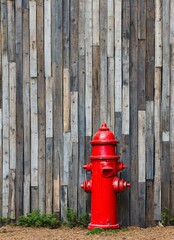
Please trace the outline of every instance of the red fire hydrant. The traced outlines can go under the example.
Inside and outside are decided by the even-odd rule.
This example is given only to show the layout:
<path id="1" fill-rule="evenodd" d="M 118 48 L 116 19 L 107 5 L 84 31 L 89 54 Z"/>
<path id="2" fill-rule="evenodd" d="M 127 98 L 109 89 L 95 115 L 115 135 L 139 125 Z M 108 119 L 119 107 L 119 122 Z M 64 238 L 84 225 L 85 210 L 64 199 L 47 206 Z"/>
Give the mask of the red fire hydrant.
<path id="1" fill-rule="evenodd" d="M 91 207 L 91 221 L 88 226 L 89 230 L 96 228 L 108 229 L 112 228 L 119 228 L 119 225 L 117 221 L 117 210 L 116 193 L 124 190 L 125 188 L 130 187 L 130 184 L 125 182 L 123 179 L 119 179 L 117 176 L 118 171 L 122 170 L 127 167 L 121 162 L 118 162 L 119 156 L 116 155 L 116 146 L 118 142 L 115 138 L 113 133 L 109 129 L 104 122 L 97 133 L 94 136 L 91 142 L 92 146 L 92 156 L 90 156 L 91 161 L 82 167 L 85 169 L 92 172 L 92 179 L 84 181 L 81 185 L 85 192 L 92 192 Z"/>

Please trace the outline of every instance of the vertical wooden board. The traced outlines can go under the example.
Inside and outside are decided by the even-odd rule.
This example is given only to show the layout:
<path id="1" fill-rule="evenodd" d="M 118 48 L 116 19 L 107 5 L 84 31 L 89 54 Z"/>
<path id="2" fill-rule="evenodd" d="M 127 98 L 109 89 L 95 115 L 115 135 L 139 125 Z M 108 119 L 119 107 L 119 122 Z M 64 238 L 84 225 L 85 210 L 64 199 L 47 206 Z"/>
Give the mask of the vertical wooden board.
<path id="1" fill-rule="evenodd" d="M 172 1 L 170 1 L 170 43 L 173 44 L 174 42 L 174 2 Z"/>
<path id="2" fill-rule="evenodd" d="M 37 210 L 39 205 L 38 200 L 38 191 L 39 191 L 37 186 L 31 186 L 31 211 Z"/>
<path id="3" fill-rule="evenodd" d="M 17 100 L 16 108 L 17 120 L 16 118 L 17 128 L 17 143 L 16 141 L 17 147 L 16 168 L 16 216 L 18 219 L 18 216 L 23 214 L 23 177 L 24 173 L 23 164 L 24 147 L 23 128 L 23 92 L 22 71 L 23 67 L 22 56 L 22 1 L 20 0 L 16 0 L 15 3 L 15 21 L 16 25 L 15 29 L 16 37 L 16 74 L 17 86 L 16 84 L 17 91 L 17 95 L 16 102 Z"/>
<path id="4" fill-rule="evenodd" d="M 114 130 L 115 128 L 115 133 L 116 137 L 120 143 L 121 139 L 122 133 L 122 116 L 121 112 L 116 112 L 115 115 L 115 126 Z M 117 150 L 117 155 L 120 155 L 120 151 L 121 143 L 117 146 L 118 152 Z"/>
<path id="5" fill-rule="evenodd" d="M 46 137 L 49 138 L 53 137 L 53 79 L 51 76 L 50 78 L 46 78 Z"/>
<path id="6" fill-rule="evenodd" d="M 139 162 L 138 167 L 138 193 L 139 211 L 139 226 L 141 227 L 145 227 L 145 218 L 146 192 L 146 186 L 145 182 L 146 172 L 146 150 L 145 152 L 146 145 L 146 112 L 144 111 L 138 111 L 138 158 Z"/>
<path id="7" fill-rule="evenodd" d="M 146 0 L 138 0 L 138 39 L 146 39 Z"/>
<path id="8" fill-rule="evenodd" d="M 107 56 L 110 57 L 114 57 L 114 48 L 115 44 L 114 39 L 114 1 L 112 0 L 108 0 L 107 3 Z"/>
<path id="9" fill-rule="evenodd" d="M 155 173 L 154 178 L 154 220 L 161 220 L 161 146 L 160 127 L 160 111 L 161 91 L 161 68 L 156 68 L 155 71 L 155 84 L 154 89 L 155 87 L 154 106 L 154 118 L 155 126 L 154 124 L 155 150 L 155 164 L 154 169 Z"/>
<path id="10" fill-rule="evenodd" d="M 64 68 L 63 73 L 63 101 L 64 105 L 63 106 L 63 112 L 64 132 L 68 132 L 70 129 L 70 83 L 69 70 L 68 68 Z"/>
<path id="11" fill-rule="evenodd" d="M 14 12 L 14 5 L 15 7 L 14 1 L 8 0 L 7 0 L 7 4 L 8 20 L 8 61 L 13 62 L 11 61 L 15 61 L 15 28 L 14 23 L 15 25 Z"/>
<path id="12" fill-rule="evenodd" d="M 2 49 L 5 51 L 7 51 L 8 47 L 8 37 L 7 39 L 8 31 L 7 27 L 8 25 L 7 10 L 7 2 L 6 0 L 2 0 L 1 3 L 1 25 L 2 37 L 1 35 L 2 39 Z"/>
<path id="13" fill-rule="evenodd" d="M 161 67 L 162 65 L 162 0 L 155 0 L 155 67 Z"/>
<path id="14" fill-rule="evenodd" d="M 10 154 L 9 150 L 10 145 L 9 132 L 9 101 L 9 70 L 8 68 L 9 64 L 7 58 L 7 53 L 4 53 L 2 57 L 2 66 L 3 70 L 2 75 L 2 105 L 3 125 L 3 191 L 2 189 L 3 196 L 3 200 L 2 211 L 3 217 L 8 217 L 9 203 L 8 201 L 9 197 L 9 176 Z"/>
<path id="15" fill-rule="evenodd" d="M 79 16 L 78 33 L 79 37 L 78 42 L 79 50 L 78 48 L 79 54 L 79 56 L 84 56 L 85 54 L 85 0 L 79 0 Z M 80 70 L 80 61 L 79 63 L 79 72 Z M 80 85 L 80 80 L 79 83 Z M 80 86 L 79 87 L 80 89 Z"/>
<path id="16" fill-rule="evenodd" d="M 130 56 L 130 110 L 130 139 L 135 139 L 132 141 L 130 141 L 130 148 L 131 170 L 130 168 L 131 176 L 131 190 L 130 188 L 131 194 L 130 199 L 131 221 L 131 225 L 137 225 L 137 227 L 139 222 L 138 219 L 138 207 L 137 209 L 138 203 L 138 155 L 137 157 L 138 149 L 137 150 L 138 142 L 137 143 L 138 136 L 138 132 L 137 125 L 138 127 L 138 122 L 137 115 L 138 117 L 137 108 L 138 103 L 137 100 L 137 69 L 138 49 L 137 51 L 138 41 L 137 18 L 138 14 L 137 9 L 137 0 L 132 0 L 130 3 L 130 19 L 131 23 L 130 28 L 131 33 L 130 38 L 130 49 L 132 49 Z"/>
<path id="17" fill-rule="evenodd" d="M 130 120 L 129 112 L 130 108 L 129 101 L 129 43 L 130 25 L 130 2 L 127 0 L 123 2 L 123 20 L 124 18 L 123 25 L 123 49 L 122 47 L 123 53 L 123 95 L 122 104 L 123 104 L 122 108 L 123 112 L 122 125 L 122 133 L 126 135 L 129 134 L 129 118 Z"/>
<path id="18" fill-rule="evenodd" d="M 45 211 L 45 137 L 46 133 L 45 112 L 45 88 L 44 67 L 44 16 L 43 18 L 44 10 L 43 8 L 44 2 L 43 0 L 39 0 L 38 2 L 37 0 L 37 62 L 38 68 L 37 66 L 38 74 L 38 149 L 39 164 L 38 162 L 39 170 L 39 201 L 39 208 L 43 214 Z"/>
<path id="19" fill-rule="evenodd" d="M 62 8 L 63 0 L 57 0 L 52 2 L 52 51 L 52 56 L 53 78 L 53 89 L 54 115 L 54 126 L 53 124 L 54 130 L 54 156 L 53 163 L 54 167 L 53 171 L 54 185 L 53 207 L 55 214 L 60 214 L 60 181 L 62 171 L 63 147 L 63 140 L 62 142 L 63 136 L 63 100 L 62 96 L 63 88 L 63 59 L 62 55 L 63 45 L 63 32 L 62 25 L 63 27 L 62 16 Z"/>
<path id="20" fill-rule="evenodd" d="M 93 7 L 92 5 L 93 12 L 92 10 L 93 14 L 93 17 L 92 15 L 93 21 L 93 26 L 92 24 L 93 32 L 93 46 L 99 46 L 100 41 L 99 36 L 99 21 L 100 23 L 99 17 L 100 13 L 99 15 L 99 9 L 100 1 L 98 0 L 94 0 L 92 1 Z"/>
<path id="21" fill-rule="evenodd" d="M 153 101 L 147 101 L 146 104 L 146 179 L 149 180 L 153 180 L 154 176 L 154 106 Z"/>
<path id="22" fill-rule="evenodd" d="M 3 150 L 2 146 L 3 148 L 2 133 L 2 109 L 0 109 L 0 215 L 2 218 L 2 201 L 3 185 L 3 159 L 2 152 L 3 154 Z"/>
<path id="23" fill-rule="evenodd" d="M 108 104 L 107 106 L 108 100 L 108 88 L 107 69 L 107 22 L 106 18 L 107 14 L 107 1 L 101 0 L 100 3 L 100 29 L 99 27 L 100 33 L 100 123 L 104 122 L 107 120 L 107 116 Z"/>
<path id="24" fill-rule="evenodd" d="M 47 214 L 52 213 L 53 209 L 53 166 L 53 139 L 51 138 L 46 138 L 46 212 Z"/>
<path id="25" fill-rule="evenodd" d="M 170 43 L 169 45 L 170 39 L 170 2 L 168 1 L 163 1 L 162 14 L 163 19 L 162 24 L 163 31 L 162 36 L 163 45 L 165 46 L 163 49 L 163 53 L 162 58 L 163 56 L 163 63 L 162 61 L 163 66 L 162 77 L 162 91 L 161 102 L 162 100 L 161 109 L 161 123 L 162 133 L 168 132 L 169 134 L 170 118 L 170 111 L 169 107 L 170 103 Z"/>
<path id="26" fill-rule="evenodd" d="M 93 122 L 92 124 L 93 130 L 92 132 L 93 134 L 98 130 L 100 122 L 100 110 L 99 112 L 100 104 L 100 56 L 100 48 L 97 46 L 93 46 L 93 63 L 92 68 L 93 66 L 92 73 L 92 87 L 93 85 L 92 92 L 93 99 L 92 104 L 93 104 L 92 108 L 93 110 L 92 114 L 93 118 Z"/>
<path id="27" fill-rule="evenodd" d="M 70 2 L 69 0 L 65 0 L 61 3 L 63 3 L 63 49 L 64 63 L 63 65 L 65 69 L 69 69 L 70 63 L 70 11 L 69 11 L 70 6 Z"/>
<path id="28" fill-rule="evenodd" d="M 11 220 L 15 220 L 16 219 L 15 208 L 15 182 L 16 174 L 14 169 L 10 169 L 9 174 L 9 217 Z"/>
<path id="29" fill-rule="evenodd" d="M 22 3 L 23 10 L 24 9 L 29 9 L 29 0 L 23 0 Z"/>
<path id="30" fill-rule="evenodd" d="M 147 180 L 146 183 L 146 227 L 151 227 L 155 225 L 156 225 L 153 217 L 153 210 L 154 194 L 154 184 L 152 180 Z"/>
<path id="31" fill-rule="evenodd" d="M 71 0 L 70 9 L 70 81 L 71 85 L 70 86 L 71 91 L 77 91 L 78 89 L 78 50 L 78 30 L 79 12 L 79 0 Z M 89 22 L 88 24 L 90 24 Z"/>
<path id="32" fill-rule="evenodd" d="M 36 1 L 30 0 L 29 3 L 29 20 L 30 38 L 30 77 L 37 77 L 37 57 L 36 34 Z"/>
<path id="33" fill-rule="evenodd" d="M 66 212 L 67 214 L 68 202 L 68 187 L 66 186 L 61 186 L 61 219 L 63 222 L 67 221 Z"/>
<path id="34" fill-rule="evenodd" d="M 174 160 L 173 162 L 174 156 L 174 130 L 173 126 L 174 118 L 174 44 L 172 44 L 171 47 L 171 63 L 170 67 L 171 73 L 171 90 L 170 107 L 170 166 L 171 170 L 170 174 L 171 188 L 170 194 L 171 193 L 170 199 L 171 207 L 172 214 L 174 214 L 174 205 L 173 201 L 174 195 Z"/>
<path id="35" fill-rule="evenodd" d="M 44 33 L 44 53 L 45 73 L 45 77 L 51 77 L 51 0 L 44 0 Z"/>
<path id="36" fill-rule="evenodd" d="M 78 142 L 78 92 L 71 92 L 71 138 L 72 142 Z"/>
<path id="37" fill-rule="evenodd" d="M 1 45 L 0 52 L 0 80 L 1 78 L 0 83 L 0 92 L 2 92 L 2 53 L 3 49 L 2 48 L 2 25 L 1 21 L 2 23 L 1 18 L 1 3 L 0 5 L 0 37 L 1 35 L 0 40 L 0 47 Z M 2 108 L 2 93 L 0 96 L 0 108 Z"/>
<path id="38" fill-rule="evenodd" d="M 146 115 L 145 111 L 138 111 L 138 156 L 139 162 L 138 167 L 138 182 L 140 183 L 144 183 L 146 178 L 145 178 L 146 160 L 146 150 L 145 152 L 146 144 Z"/>
<path id="39" fill-rule="evenodd" d="M 122 172 L 121 173 L 121 179 L 122 177 L 125 181 L 130 182 L 130 157 L 129 159 L 130 153 L 130 139 L 129 135 L 122 135 L 122 142 L 121 153 L 121 157 L 120 161 L 121 161 L 127 166 L 127 170 L 125 170 Z M 130 207 L 129 203 L 130 195 L 130 191 L 131 190 L 127 189 L 125 191 L 120 194 L 120 201 L 119 205 L 120 209 L 120 216 L 121 224 L 124 226 L 129 226 L 130 224 Z"/>
<path id="40" fill-rule="evenodd" d="M 69 164 L 72 158 L 72 148 L 71 133 L 69 132 L 65 133 L 64 134 L 64 145 L 63 152 L 64 158 L 62 172 L 62 179 L 61 184 L 64 185 L 68 185 L 69 173 Z"/>
<path id="41" fill-rule="evenodd" d="M 80 56 L 79 59 L 79 80 L 80 78 L 79 85 L 79 90 L 78 113 L 78 117 L 79 125 L 78 123 L 79 139 L 79 179 L 78 177 L 79 183 L 79 187 L 85 178 L 85 172 L 83 168 L 82 170 L 82 166 L 86 163 L 87 159 L 85 159 L 85 149 L 86 151 L 85 144 L 85 58 L 84 56 Z M 80 189 L 79 188 L 78 197 L 79 195 L 78 204 L 78 213 L 82 214 L 80 213 L 86 212 L 86 193 Z"/>
<path id="42" fill-rule="evenodd" d="M 115 90 L 115 82 L 114 75 L 115 71 L 114 66 L 114 58 L 108 58 L 108 114 L 107 123 L 111 131 L 114 132 L 114 128 L 115 116 L 114 111 L 115 113 L 115 103 L 114 99 L 115 95 L 114 88 Z"/>
<path id="43" fill-rule="evenodd" d="M 146 69 L 146 63 L 145 65 L 146 57 L 146 41 L 144 40 L 139 40 L 138 43 L 138 90 L 137 88 L 138 96 L 138 110 L 145 110 L 146 105 L 145 94 L 145 89 Z"/>
<path id="44" fill-rule="evenodd" d="M 30 163 L 31 157 L 30 159 L 31 154 L 30 143 L 31 139 L 30 138 L 30 109 L 30 90 L 29 65 L 29 10 L 24 8 L 23 13 L 23 107 L 24 127 L 24 176 L 23 197 L 23 212 L 25 216 L 29 211 L 30 213 L 30 174 L 31 168 Z"/>
<path id="45" fill-rule="evenodd" d="M 91 136 L 92 132 L 92 1 L 90 0 L 85 3 L 85 10 L 86 8 L 85 15 L 85 44 L 86 48 L 85 55 L 85 62 L 86 70 L 85 68 L 86 77 L 85 96 L 85 106 L 86 126 L 86 136 Z"/>
<path id="46" fill-rule="evenodd" d="M 168 141 L 164 142 L 163 140 L 162 142 L 162 149 L 161 166 L 161 202 L 162 212 L 166 208 L 170 209 L 170 176 L 169 172 L 170 166 L 170 142 Z"/>
<path id="47" fill-rule="evenodd" d="M 146 24 L 146 100 L 149 101 L 153 101 L 154 95 L 154 70 L 155 52 L 155 22 L 154 17 L 155 19 L 155 1 L 153 0 L 149 0 L 147 1 Z"/>
<path id="48" fill-rule="evenodd" d="M 31 186 L 33 187 L 37 187 L 38 185 L 38 115 L 37 96 L 37 79 L 35 78 L 31 78 L 30 81 L 30 97 L 31 115 Z"/>
<path id="49" fill-rule="evenodd" d="M 121 112 L 122 110 L 122 0 L 115 0 L 115 112 Z"/>
<path id="50" fill-rule="evenodd" d="M 10 97 L 9 106 L 10 124 L 9 128 L 10 126 L 10 169 L 16 169 L 16 63 L 12 62 L 10 63 L 9 64 L 9 99 Z"/>

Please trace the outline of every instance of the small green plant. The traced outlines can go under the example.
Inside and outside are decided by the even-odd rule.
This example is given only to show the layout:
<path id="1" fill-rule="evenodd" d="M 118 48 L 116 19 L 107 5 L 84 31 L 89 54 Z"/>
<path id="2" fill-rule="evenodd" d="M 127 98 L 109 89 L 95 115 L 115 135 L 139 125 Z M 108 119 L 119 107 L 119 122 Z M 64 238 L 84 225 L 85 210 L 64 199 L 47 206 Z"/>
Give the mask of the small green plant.
<path id="1" fill-rule="evenodd" d="M 66 215 L 67 219 L 66 225 L 71 228 L 78 226 L 78 227 L 87 228 L 87 227 L 89 223 L 89 214 L 85 213 L 82 214 L 77 217 L 77 216 L 73 210 L 74 209 L 68 208 L 67 211 Z"/>
<path id="2" fill-rule="evenodd" d="M 28 227 L 42 227 L 53 228 L 57 228 L 61 225 L 54 214 L 41 214 L 39 210 L 35 210 L 25 216 L 20 216 L 18 221 L 15 225 L 19 226 Z"/>
<path id="3" fill-rule="evenodd" d="M 161 223 L 165 226 L 170 225 L 174 225 L 174 217 L 171 213 L 171 210 L 168 208 L 164 208 L 164 210 L 161 214 Z"/>
<path id="4" fill-rule="evenodd" d="M 10 223 L 10 219 L 9 218 L 1 217 L 0 220 L 0 226 L 2 226 L 6 225 Z"/>

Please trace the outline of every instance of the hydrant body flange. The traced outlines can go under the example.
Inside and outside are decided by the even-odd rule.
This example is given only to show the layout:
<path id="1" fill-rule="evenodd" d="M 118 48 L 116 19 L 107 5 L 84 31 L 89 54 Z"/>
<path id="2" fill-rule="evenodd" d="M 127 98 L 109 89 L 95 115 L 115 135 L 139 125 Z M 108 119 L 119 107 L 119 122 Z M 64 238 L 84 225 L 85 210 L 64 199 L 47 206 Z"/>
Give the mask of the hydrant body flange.
<path id="1" fill-rule="evenodd" d="M 84 191 L 92 193 L 91 206 L 91 221 L 87 228 L 90 230 L 96 228 L 110 229 L 113 228 L 119 228 L 119 225 L 117 221 L 117 204 L 116 193 L 124 190 L 124 188 L 131 186 L 124 181 L 125 180 L 117 178 L 118 171 L 122 170 L 127 167 L 122 163 L 118 162 L 119 156 L 116 155 L 116 146 L 118 142 L 115 138 L 113 133 L 112 133 L 104 122 L 99 130 L 94 136 L 91 142 L 92 148 L 92 154 L 90 157 L 91 161 L 82 167 L 85 169 L 92 172 L 92 180 L 86 180 L 81 186 L 81 188 L 84 188 Z"/>

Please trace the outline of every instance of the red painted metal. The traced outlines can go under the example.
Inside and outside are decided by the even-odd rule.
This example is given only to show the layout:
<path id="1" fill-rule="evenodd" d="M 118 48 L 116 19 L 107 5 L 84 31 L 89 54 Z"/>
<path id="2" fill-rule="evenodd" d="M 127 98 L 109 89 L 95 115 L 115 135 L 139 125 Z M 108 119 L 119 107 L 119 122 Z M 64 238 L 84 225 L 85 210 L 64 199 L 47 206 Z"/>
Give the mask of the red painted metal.
<path id="1" fill-rule="evenodd" d="M 81 185 L 85 192 L 92 192 L 91 207 L 91 221 L 87 228 L 90 230 L 96 228 L 110 229 L 113 228 L 119 228 L 119 225 L 117 221 L 117 202 L 116 195 L 119 191 L 123 191 L 125 188 L 130 187 L 130 184 L 125 182 L 124 180 L 117 177 L 118 171 L 122 170 L 127 167 L 121 162 L 118 161 L 120 157 L 116 155 L 116 146 L 118 142 L 115 138 L 114 134 L 110 131 L 106 124 L 107 123 L 103 123 L 98 132 L 94 136 L 91 142 L 92 148 L 92 154 L 90 157 L 91 161 L 82 167 L 85 169 L 92 172 L 92 180 L 88 180 L 84 181 Z"/>

